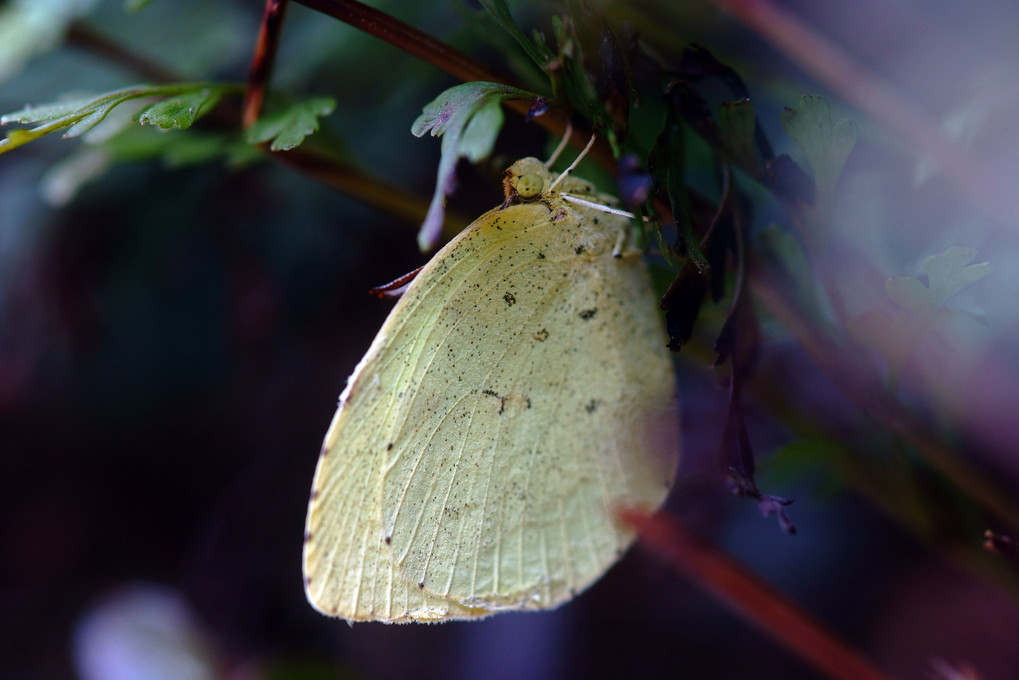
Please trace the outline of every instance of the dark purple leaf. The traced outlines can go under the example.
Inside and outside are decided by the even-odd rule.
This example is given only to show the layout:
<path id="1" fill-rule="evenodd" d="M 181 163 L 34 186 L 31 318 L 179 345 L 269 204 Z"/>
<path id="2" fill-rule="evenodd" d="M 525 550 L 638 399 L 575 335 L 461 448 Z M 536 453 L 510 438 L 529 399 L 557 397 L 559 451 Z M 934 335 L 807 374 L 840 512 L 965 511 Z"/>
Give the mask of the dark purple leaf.
<path id="1" fill-rule="evenodd" d="M 661 306 L 666 312 L 666 328 L 669 336 L 668 349 L 677 352 L 690 337 L 707 289 L 707 278 L 689 260 L 682 268 L 667 290 L 662 299 Z"/>

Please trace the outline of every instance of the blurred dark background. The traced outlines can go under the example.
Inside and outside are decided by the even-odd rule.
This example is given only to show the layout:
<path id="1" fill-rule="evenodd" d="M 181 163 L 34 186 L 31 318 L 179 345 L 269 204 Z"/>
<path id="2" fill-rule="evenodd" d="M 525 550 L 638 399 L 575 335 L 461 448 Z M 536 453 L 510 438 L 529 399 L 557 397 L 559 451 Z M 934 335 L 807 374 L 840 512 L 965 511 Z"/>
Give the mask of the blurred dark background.
<path id="1" fill-rule="evenodd" d="M 415 245 L 415 227 L 272 161 L 175 165 L 158 159 L 116 163 L 103 172 L 87 173 L 89 143 L 50 136 L 0 157 L 0 676 L 14 678 L 421 678 L 570 677 L 813 678 L 816 672 L 690 584 L 655 555 L 639 546 L 585 594 L 556 611 L 434 626 L 347 625 L 318 615 L 305 601 L 300 577 L 305 504 L 318 452 L 339 392 L 391 307 L 366 292 L 424 263 Z M 730 496 L 713 472 L 713 456 L 725 417 L 726 393 L 708 355 L 679 354 L 685 458 L 667 510 L 760 575 L 896 677 L 1019 678 L 1019 611 L 1013 573 L 1000 579 L 951 556 L 824 465 L 788 463 L 801 437 L 762 405 L 750 404 L 750 425 L 767 490 L 797 499 L 789 511 L 800 532 L 786 537 L 751 504 Z M 779 111 L 805 93 L 825 93 L 837 115 L 857 118 L 862 136 L 843 179 L 836 221 L 845 250 L 867 255 L 867 267 L 842 273 L 848 290 L 880 289 L 884 277 L 915 275 L 923 258 L 954 244 L 972 246 L 996 267 L 992 276 L 960 294 L 958 309 L 978 309 L 984 324 L 963 313 L 950 319 L 938 346 L 952 366 L 918 366 L 904 388 L 954 442 L 971 443 L 974 462 L 1015 495 L 1015 450 L 1015 223 L 997 223 L 959 198 L 876 122 L 859 113 L 711 2 L 647 2 L 597 4 L 665 50 L 700 42 L 739 70 L 751 88 L 763 123 L 781 150 L 796 153 L 778 125 Z M 776 2 L 889 81 L 972 147 L 1015 159 L 1017 7 L 1009 3 L 867 1 L 854 4 Z M 188 79 L 244 80 L 262 9 L 257 1 L 155 2 L 131 14 L 119 0 L 0 4 L 0 26 L 22 27 L 0 50 L 0 112 L 79 91 L 99 92 L 144 80 L 64 33 L 61 26 L 85 26 Z M 295 4 L 289 10 L 271 88 L 336 97 L 339 104 L 324 130 L 364 172 L 425 198 L 433 188 L 439 143 L 408 132 L 421 107 L 454 81 L 390 46 Z M 762 374 L 829 426 L 885 446 L 886 436 L 830 384 L 775 321 L 765 316 Z M 473 216 L 501 201 L 498 172 L 508 158 L 545 154 L 553 140 L 510 113 L 490 168 L 464 170 L 451 210 Z M 477 31 L 471 3 L 371 3 L 507 72 L 502 49 Z M 559 5 L 514 3 L 518 24 L 549 31 L 548 17 Z M 26 32 L 28 6 L 53 28 L 49 39 Z M 755 230 L 783 217 L 766 201 L 756 214 Z M 949 385 L 924 402 L 938 371 Z M 979 674 L 950 676 L 943 669 L 969 666 Z M 706 311 L 706 328 L 722 313 Z"/>

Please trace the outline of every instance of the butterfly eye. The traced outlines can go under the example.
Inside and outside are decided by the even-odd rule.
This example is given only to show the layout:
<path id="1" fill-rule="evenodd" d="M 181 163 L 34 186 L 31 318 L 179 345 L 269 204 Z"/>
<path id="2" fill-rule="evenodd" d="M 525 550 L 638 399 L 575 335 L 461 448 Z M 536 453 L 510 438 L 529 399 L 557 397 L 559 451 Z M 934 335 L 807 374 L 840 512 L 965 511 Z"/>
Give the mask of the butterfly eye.
<path id="1" fill-rule="evenodd" d="M 515 189 L 518 196 L 523 199 L 532 199 L 540 195 L 544 187 L 544 182 L 541 176 L 535 173 L 529 173 L 523 175 L 517 179 Z"/>

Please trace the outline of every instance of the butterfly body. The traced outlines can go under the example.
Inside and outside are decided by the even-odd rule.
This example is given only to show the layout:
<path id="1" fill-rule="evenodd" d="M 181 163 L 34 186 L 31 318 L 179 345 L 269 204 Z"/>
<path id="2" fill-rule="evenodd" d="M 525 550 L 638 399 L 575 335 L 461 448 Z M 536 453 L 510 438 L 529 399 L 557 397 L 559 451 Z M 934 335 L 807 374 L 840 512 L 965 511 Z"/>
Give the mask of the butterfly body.
<path id="1" fill-rule="evenodd" d="M 305 549 L 306 593 L 316 609 L 348 619 L 398 622 L 480 618 L 500 611 L 550 608 L 564 602 L 598 578 L 632 544 L 633 534 L 614 519 L 613 508 L 632 504 L 654 510 L 666 496 L 677 464 L 678 428 L 674 378 L 646 269 L 638 252 L 619 252 L 628 221 L 566 200 L 571 193 L 607 201 L 582 180 L 565 178 L 551 191 L 552 178 L 537 159 L 521 159 L 507 171 L 505 204 L 482 215 L 427 263 L 400 299 L 349 381 L 323 445 L 309 508 Z"/>

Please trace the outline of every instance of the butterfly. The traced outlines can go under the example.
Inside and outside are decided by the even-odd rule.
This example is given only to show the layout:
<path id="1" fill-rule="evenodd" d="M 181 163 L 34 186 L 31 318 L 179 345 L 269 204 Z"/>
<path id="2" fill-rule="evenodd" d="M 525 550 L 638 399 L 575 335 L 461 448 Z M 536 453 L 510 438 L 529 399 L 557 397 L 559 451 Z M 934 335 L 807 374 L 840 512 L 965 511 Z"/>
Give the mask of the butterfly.
<path id="1" fill-rule="evenodd" d="M 559 176 L 536 158 L 523 158 L 506 170 L 504 203 L 481 216 L 443 248 L 414 277 L 348 381 L 324 441 L 313 483 L 304 544 L 305 587 L 308 600 L 320 612 L 352 621 L 425 622 L 480 618 L 502 611 L 549 609 L 569 600 L 600 577 L 632 544 L 635 534 L 614 517 L 616 507 L 658 508 L 670 489 L 678 461 L 679 425 L 674 372 L 642 252 L 625 246 L 631 224 L 612 198 L 570 173 L 577 162 Z"/>

